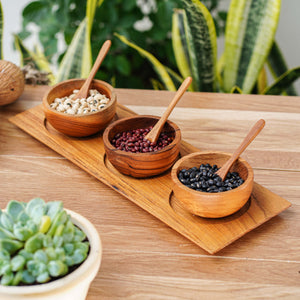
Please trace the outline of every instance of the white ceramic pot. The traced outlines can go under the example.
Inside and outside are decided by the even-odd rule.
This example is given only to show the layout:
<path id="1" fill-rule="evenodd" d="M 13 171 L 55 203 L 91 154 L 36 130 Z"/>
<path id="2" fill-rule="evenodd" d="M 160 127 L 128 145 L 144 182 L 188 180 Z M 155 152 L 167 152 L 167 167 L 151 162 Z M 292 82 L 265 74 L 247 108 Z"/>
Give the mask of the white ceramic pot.
<path id="1" fill-rule="evenodd" d="M 90 243 L 90 251 L 88 257 L 81 265 L 81 266 L 71 273 L 60 279 L 48 283 L 30 286 L 4 286 L 0 285 L 0 299 L 3 300 L 56 300 L 83 300 L 86 298 L 90 284 L 96 276 L 100 267 L 102 255 L 102 244 L 98 232 L 92 223 L 82 216 L 70 210 L 66 209 L 74 224 L 84 231 Z"/>

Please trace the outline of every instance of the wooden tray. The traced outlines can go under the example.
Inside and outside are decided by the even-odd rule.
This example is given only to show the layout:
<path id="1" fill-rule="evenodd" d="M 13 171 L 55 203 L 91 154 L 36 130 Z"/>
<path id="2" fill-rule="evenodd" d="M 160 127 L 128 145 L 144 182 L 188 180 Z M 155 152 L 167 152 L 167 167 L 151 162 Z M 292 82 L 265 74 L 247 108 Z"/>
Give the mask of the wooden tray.
<path id="1" fill-rule="evenodd" d="M 212 255 L 239 238 L 289 207 L 291 203 L 258 184 L 254 184 L 253 192 L 247 204 L 238 212 L 230 216 L 219 219 L 206 219 L 192 215 L 185 210 L 173 195 L 172 190 L 172 183 L 169 171 L 159 176 L 145 179 L 136 179 L 120 174 L 106 159 L 101 133 L 88 138 L 71 138 L 59 133 L 49 125 L 45 119 L 41 104 L 10 118 L 10 121 L 43 143 L 74 163 L 78 166 L 115 190 L 178 232 L 204 249 Z M 123 118 L 135 114 L 122 105 L 118 105 L 116 118 Z M 198 149 L 183 141 L 180 152 L 181 156 L 197 151 Z"/>

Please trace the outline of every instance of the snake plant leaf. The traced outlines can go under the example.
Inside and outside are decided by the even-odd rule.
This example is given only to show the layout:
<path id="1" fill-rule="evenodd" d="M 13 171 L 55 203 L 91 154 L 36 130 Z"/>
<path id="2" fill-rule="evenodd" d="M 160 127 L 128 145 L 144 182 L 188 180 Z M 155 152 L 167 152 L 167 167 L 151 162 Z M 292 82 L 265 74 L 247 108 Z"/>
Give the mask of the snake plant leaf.
<path id="1" fill-rule="evenodd" d="M 204 5 L 198 0 L 190 0 L 192 1 L 182 0 L 184 10 L 177 10 L 174 12 L 172 30 L 173 49 L 178 67 L 183 77 L 192 76 L 193 78 L 192 89 L 196 91 L 201 91 L 212 92 L 216 90 L 216 72 L 217 50 L 216 30 L 212 16 Z"/>
<path id="2" fill-rule="evenodd" d="M 270 95 L 279 95 L 287 89 L 293 82 L 299 78 L 300 78 L 300 67 L 298 67 L 289 70 L 280 76 L 271 86 L 267 87 L 263 93 L 263 94 Z"/>
<path id="3" fill-rule="evenodd" d="M 91 35 L 92 27 L 96 9 L 97 7 L 101 6 L 104 0 L 88 0 L 87 2 L 86 15 L 87 24 L 85 32 L 85 39 L 83 47 L 83 54 L 84 60 L 82 61 L 81 68 L 81 73 L 80 78 L 84 78 L 88 77 L 92 64 L 92 60 L 91 39 Z"/>
<path id="4" fill-rule="evenodd" d="M 59 66 L 58 73 L 56 78 L 56 82 L 60 82 L 72 78 L 82 78 L 82 67 L 84 64 L 88 64 L 90 69 L 90 64 L 91 60 L 89 56 L 85 56 L 86 52 L 84 49 L 84 47 L 86 36 L 86 31 L 88 24 L 86 17 L 80 24 L 75 33 L 66 53 L 65 54 L 62 61 Z"/>
<path id="5" fill-rule="evenodd" d="M 242 94 L 243 93 L 241 89 L 237 86 L 235 86 L 231 89 L 230 93 L 235 94 Z"/>
<path id="6" fill-rule="evenodd" d="M 267 87 L 267 74 L 265 66 L 261 69 L 261 72 L 259 74 L 256 86 L 257 86 L 258 95 L 259 94 L 263 94 L 264 91 Z"/>
<path id="7" fill-rule="evenodd" d="M 19 53 L 20 57 L 20 61 L 19 65 L 22 67 L 27 64 L 29 63 L 33 63 L 36 69 L 37 68 L 38 70 L 38 66 L 37 63 L 33 60 L 32 53 L 29 49 L 27 49 L 18 35 L 14 34 L 14 43 L 15 47 Z"/>
<path id="8" fill-rule="evenodd" d="M 3 59 L 3 11 L 1 1 L 0 2 L 0 59 Z"/>
<path id="9" fill-rule="evenodd" d="M 239 86 L 246 95 L 251 92 L 257 80 L 259 73 L 265 62 L 272 46 L 278 22 L 280 10 L 281 0 L 232 0 L 230 6 L 228 13 L 225 35 L 225 60 L 226 62 L 224 70 L 224 88 L 226 92 L 229 92 L 233 86 Z"/>
<path id="10" fill-rule="evenodd" d="M 267 62 L 270 72 L 274 78 L 275 79 L 276 79 L 288 70 L 287 64 L 278 45 L 278 44 L 275 40 L 267 59 Z M 285 91 L 287 95 L 293 96 L 297 96 L 297 94 L 296 90 L 293 85 L 290 85 Z"/>
<path id="11" fill-rule="evenodd" d="M 122 42 L 134 49 L 142 56 L 148 59 L 151 64 L 153 65 L 154 69 L 164 84 L 167 90 L 172 91 L 176 91 L 176 88 L 173 81 L 168 73 L 168 72 L 165 66 L 158 61 L 153 55 L 135 44 L 131 42 L 124 36 L 117 33 L 114 33 L 115 36 L 119 38 Z"/>

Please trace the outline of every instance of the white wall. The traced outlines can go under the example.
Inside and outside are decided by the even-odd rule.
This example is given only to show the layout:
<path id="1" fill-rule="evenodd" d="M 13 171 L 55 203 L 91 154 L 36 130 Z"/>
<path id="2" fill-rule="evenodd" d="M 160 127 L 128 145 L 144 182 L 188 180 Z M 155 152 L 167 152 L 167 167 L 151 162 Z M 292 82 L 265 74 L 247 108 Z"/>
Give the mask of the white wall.
<path id="1" fill-rule="evenodd" d="M 282 0 L 281 14 L 276 36 L 276 38 L 280 46 L 286 60 L 290 68 L 300 66 L 300 41 L 299 37 L 300 21 L 299 15 L 300 9 L 300 0 Z M 23 9 L 30 0 L 1 0 L 2 2 L 4 17 L 4 59 L 9 60 L 19 65 L 19 58 L 17 53 L 13 49 L 13 38 L 12 34 L 21 30 L 21 15 Z M 230 0 L 223 0 L 220 2 L 222 7 L 228 8 Z M 220 53 L 223 47 L 223 42 L 221 39 L 218 44 Z M 296 85 L 299 94 L 300 96 L 300 80 L 297 80 Z"/>

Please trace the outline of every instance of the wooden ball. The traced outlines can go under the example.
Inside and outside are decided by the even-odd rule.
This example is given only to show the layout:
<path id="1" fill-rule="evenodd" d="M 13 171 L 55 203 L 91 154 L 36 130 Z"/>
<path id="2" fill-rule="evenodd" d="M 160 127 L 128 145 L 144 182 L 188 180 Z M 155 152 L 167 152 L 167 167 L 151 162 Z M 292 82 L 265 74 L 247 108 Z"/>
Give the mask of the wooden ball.
<path id="1" fill-rule="evenodd" d="M 3 60 L 0 60 L 0 105 L 5 105 L 13 102 L 18 99 L 24 90 L 25 82 L 23 73 L 21 69 L 17 66 L 11 62 Z"/>

